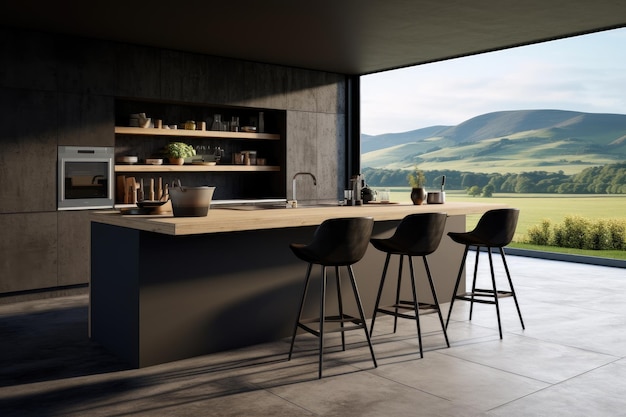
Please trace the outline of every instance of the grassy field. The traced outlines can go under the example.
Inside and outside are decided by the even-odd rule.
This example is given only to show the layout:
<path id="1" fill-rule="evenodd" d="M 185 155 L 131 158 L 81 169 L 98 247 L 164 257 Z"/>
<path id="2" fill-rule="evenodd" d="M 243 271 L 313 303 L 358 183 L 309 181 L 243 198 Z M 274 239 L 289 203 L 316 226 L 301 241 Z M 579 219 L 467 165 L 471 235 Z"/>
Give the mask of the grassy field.
<path id="1" fill-rule="evenodd" d="M 461 191 L 446 191 L 446 201 L 475 201 L 498 203 L 503 203 L 520 209 L 520 216 L 513 246 L 528 247 L 517 242 L 522 242 L 528 228 L 540 224 L 542 220 L 548 219 L 554 224 L 561 223 L 567 215 L 578 215 L 590 219 L 626 219 L 626 195 L 573 195 L 551 194 L 496 194 L 493 198 L 471 197 Z M 607 257 L 611 258 L 626 259 L 626 251 L 577 251 L 565 248 L 564 252 Z M 410 187 L 390 187 L 390 197 L 392 201 L 410 202 Z M 471 214 L 467 219 L 467 226 L 469 230 L 474 227 L 480 216 Z M 529 247 L 534 249 L 538 247 Z"/>

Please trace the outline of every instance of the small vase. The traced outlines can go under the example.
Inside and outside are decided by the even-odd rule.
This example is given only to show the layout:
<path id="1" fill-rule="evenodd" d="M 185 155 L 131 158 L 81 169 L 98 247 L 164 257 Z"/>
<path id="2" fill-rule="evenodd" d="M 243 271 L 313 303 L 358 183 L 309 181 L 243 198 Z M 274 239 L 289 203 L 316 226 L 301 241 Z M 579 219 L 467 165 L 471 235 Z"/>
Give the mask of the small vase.
<path id="1" fill-rule="evenodd" d="M 168 158 L 169 162 L 174 165 L 183 165 L 184 163 L 184 158 L 170 158 L 172 157 Z"/>
<path id="2" fill-rule="evenodd" d="M 410 196 L 412 201 L 414 205 L 422 205 L 425 200 L 426 200 L 426 192 L 424 188 L 419 187 L 417 188 L 412 188 L 411 194 Z"/>

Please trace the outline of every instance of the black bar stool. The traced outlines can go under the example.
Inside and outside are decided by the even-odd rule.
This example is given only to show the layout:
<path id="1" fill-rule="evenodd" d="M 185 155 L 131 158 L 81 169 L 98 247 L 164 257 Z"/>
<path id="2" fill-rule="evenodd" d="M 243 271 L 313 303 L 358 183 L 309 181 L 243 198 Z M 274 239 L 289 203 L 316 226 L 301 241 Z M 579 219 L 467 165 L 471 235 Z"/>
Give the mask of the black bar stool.
<path id="1" fill-rule="evenodd" d="M 367 249 L 373 228 L 373 219 L 369 217 L 358 217 L 356 218 L 341 218 L 325 220 L 317 229 L 310 244 L 301 244 L 291 243 L 290 247 L 296 256 L 308 263 L 304 289 L 293 333 L 289 355 L 289 361 L 292 355 L 296 334 L 299 327 L 314 335 L 319 337 L 319 378 L 322 377 L 325 322 L 332 322 L 339 323 L 340 327 L 325 332 L 341 332 L 343 350 L 345 350 L 345 331 L 363 329 L 366 337 L 375 367 L 377 367 L 376 360 L 367 327 L 361 301 L 354 276 L 352 265 L 361 260 Z M 301 320 L 313 264 L 318 264 L 322 266 L 322 274 L 320 294 L 320 311 L 319 318 Z M 344 313 L 341 291 L 341 279 L 339 271 L 340 266 L 346 267 L 360 317 L 356 318 Z M 339 316 L 325 316 L 325 300 L 327 280 L 326 267 L 333 266 L 335 270 L 337 292 L 339 312 Z M 313 323 L 319 323 L 318 330 L 309 325 Z M 345 326 L 349 322 L 352 326 Z"/>
<path id="2" fill-rule="evenodd" d="M 424 313 L 437 313 L 439 318 L 447 346 L 449 347 L 448 339 L 426 255 L 433 253 L 438 247 L 444 231 L 447 215 L 446 213 L 424 213 L 408 215 L 401 221 L 392 237 L 385 239 L 373 238 L 369 240 L 375 248 L 387 253 L 378 292 L 371 324 L 370 334 L 372 334 L 377 313 L 382 313 L 394 316 L 394 333 L 396 332 L 398 317 L 415 320 L 417 325 L 417 331 L 421 357 L 423 357 L 423 350 L 421 337 L 420 310 Z M 400 255 L 395 304 L 391 306 L 379 307 L 382 292 L 391 255 Z M 422 256 L 433 299 L 433 304 L 418 302 L 412 256 Z M 400 296 L 403 262 L 404 256 L 408 257 L 413 301 L 401 300 Z M 413 310 L 414 315 L 405 313 L 399 310 Z"/>
<path id="3" fill-rule="evenodd" d="M 517 208 L 489 210 L 480 219 L 474 230 L 465 233 L 449 232 L 448 234 L 455 242 L 465 245 L 465 249 L 453 293 L 446 322 L 446 329 L 450 318 L 455 299 L 471 302 L 469 318 L 471 321 L 474 303 L 495 304 L 500 338 L 502 340 L 502 332 L 499 305 L 498 299 L 504 297 L 513 297 L 522 328 L 525 328 L 518 302 L 509 271 L 503 248 L 511 242 L 515 232 L 519 215 Z M 457 293 L 468 252 L 471 246 L 476 247 L 476 258 L 471 292 Z M 492 284 L 492 289 L 484 289 L 476 288 L 476 281 L 479 257 L 481 248 L 486 248 L 489 259 Z M 501 256 L 509 284 L 509 290 L 497 290 L 491 248 L 498 248 Z"/>

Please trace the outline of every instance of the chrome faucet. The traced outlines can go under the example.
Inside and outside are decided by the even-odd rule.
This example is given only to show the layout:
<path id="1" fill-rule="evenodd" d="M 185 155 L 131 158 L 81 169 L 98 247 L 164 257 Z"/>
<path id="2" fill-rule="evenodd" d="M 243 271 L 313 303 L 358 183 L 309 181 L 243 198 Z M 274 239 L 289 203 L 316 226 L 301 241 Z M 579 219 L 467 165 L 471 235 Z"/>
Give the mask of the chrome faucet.
<path id="1" fill-rule="evenodd" d="M 316 177 L 311 173 L 307 172 L 299 172 L 295 174 L 294 174 L 292 182 L 292 199 L 293 201 L 297 201 L 296 196 L 296 178 L 301 175 L 308 175 L 312 177 L 314 186 L 315 185 L 317 185 Z"/>

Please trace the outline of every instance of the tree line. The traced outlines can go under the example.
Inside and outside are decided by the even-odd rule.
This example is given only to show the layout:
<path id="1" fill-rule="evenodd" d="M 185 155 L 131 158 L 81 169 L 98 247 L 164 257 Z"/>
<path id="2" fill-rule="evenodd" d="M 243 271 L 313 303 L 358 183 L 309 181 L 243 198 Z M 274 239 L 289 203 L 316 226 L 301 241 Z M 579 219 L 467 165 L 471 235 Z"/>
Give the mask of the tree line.
<path id="1" fill-rule="evenodd" d="M 586 168 L 578 174 L 567 175 L 560 171 L 556 172 L 538 171 L 515 173 L 478 173 L 449 170 L 436 170 L 424 171 L 427 188 L 439 188 L 444 174 L 446 178 L 446 189 L 472 191 L 488 196 L 493 193 L 547 193 L 570 194 L 626 194 L 626 162 Z M 379 187 L 408 186 L 407 176 L 408 170 L 397 170 L 366 168 L 362 171 L 369 186 Z"/>

